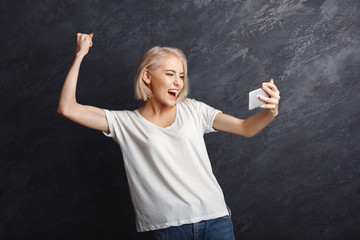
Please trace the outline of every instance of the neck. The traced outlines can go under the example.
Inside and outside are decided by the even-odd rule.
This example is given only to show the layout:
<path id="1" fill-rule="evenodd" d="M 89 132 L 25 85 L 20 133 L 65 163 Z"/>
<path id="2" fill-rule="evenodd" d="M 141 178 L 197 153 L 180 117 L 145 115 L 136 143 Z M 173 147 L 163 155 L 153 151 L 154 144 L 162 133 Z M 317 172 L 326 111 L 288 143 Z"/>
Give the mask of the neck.
<path id="1" fill-rule="evenodd" d="M 157 116 L 161 116 L 168 113 L 173 110 L 176 109 L 176 106 L 169 106 L 162 103 L 153 99 L 154 98 L 151 98 L 146 101 L 146 102 L 139 110 L 140 113 L 145 113 L 146 115 Z"/>

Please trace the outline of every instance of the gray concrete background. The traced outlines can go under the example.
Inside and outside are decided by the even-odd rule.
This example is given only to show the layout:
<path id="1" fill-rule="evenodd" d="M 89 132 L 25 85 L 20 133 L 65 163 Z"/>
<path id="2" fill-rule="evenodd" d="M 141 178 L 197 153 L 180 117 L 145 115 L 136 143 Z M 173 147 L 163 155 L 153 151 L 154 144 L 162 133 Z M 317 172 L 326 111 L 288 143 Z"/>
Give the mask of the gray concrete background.
<path id="1" fill-rule="evenodd" d="M 245 118 L 260 111 L 247 111 L 248 92 L 259 87 L 262 82 L 273 78 L 281 92 L 280 114 L 268 127 L 254 137 L 249 139 L 225 133 L 213 133 L 205 136 L 214 173 L 223 189 L 227 203 L 232 210 L 236 239 L 360 239 L 360 146 L 359 116 L 360 36 L 360 4 L 358 0 L 339 1 L 333 0 L 309 1 L 293 0 L 271 1 L 139 1 L 69 1 L 71 0 L 1 1 L 0 6 L 0 62 L 1 66 L 0 79 L 0 239 L 142 239 L 135 231 L 134 216 L 120 150 L 115 142 L 98 132 L 73 123 L 55 113 L 60 92 L 75 49 L 75 32 L 94 32 L 94 44 L 82 65 L 78 84 L 77 99 L 80 103 L 111 109 L 135 109 L 142 104 L 134 100 L 132 80 L 141 55 L 149 48 L 155 45 L 173 46 L 182 49 L 188 57 L 191 86 L 190 96 L 236 117 Z"/>

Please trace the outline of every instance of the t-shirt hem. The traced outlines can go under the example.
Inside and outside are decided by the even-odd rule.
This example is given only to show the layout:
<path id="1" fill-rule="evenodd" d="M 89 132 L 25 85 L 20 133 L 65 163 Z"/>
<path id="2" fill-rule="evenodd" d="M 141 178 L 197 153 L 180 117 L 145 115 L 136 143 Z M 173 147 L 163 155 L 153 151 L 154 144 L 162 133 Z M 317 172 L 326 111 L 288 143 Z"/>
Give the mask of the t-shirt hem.
<path id="1" fill-rule="evenodd" d="M 137 232 L 141 232 L 157 230 L 170 227 L 173 226 L 179 226 L 185 224 L 189 224 L 199 222 L 205 220 L 215 219 L 216 218 L 228 215 L 228 211 L 227 210 L 219 213 L 204 216 L 200 217 L 192 218 L 188 220 L 181 220 L 170 222 L 168 222 L 164 224 L 155 224 L 157 225 L 150 224 L 146 226 L 141 226 L 137 225 Z"/>

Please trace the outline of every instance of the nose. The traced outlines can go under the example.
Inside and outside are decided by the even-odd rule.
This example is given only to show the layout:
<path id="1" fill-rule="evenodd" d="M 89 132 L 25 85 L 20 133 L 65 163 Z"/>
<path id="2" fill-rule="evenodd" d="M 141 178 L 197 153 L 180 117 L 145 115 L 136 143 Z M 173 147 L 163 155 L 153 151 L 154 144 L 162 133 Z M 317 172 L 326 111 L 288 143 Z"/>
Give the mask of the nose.
<path id="1" fill-rule="evenodd" d="M 179 77 L 175 77 L 174 83 L 175 85 L 179 85 L 179 81 L 180 81 Z"/>

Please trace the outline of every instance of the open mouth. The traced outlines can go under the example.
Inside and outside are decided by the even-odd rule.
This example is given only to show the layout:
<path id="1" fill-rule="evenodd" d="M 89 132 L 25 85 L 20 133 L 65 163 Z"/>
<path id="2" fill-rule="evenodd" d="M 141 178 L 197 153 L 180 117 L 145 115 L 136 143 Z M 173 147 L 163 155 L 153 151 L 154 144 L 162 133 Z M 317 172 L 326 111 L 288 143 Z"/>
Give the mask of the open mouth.
<path id="1" fill-rule="evenodd" d="M 179 91 L 175 90 L 168 90 L 168 94 L 172 96 L 174 98 L 176 98 L 177 92 Z"/>

